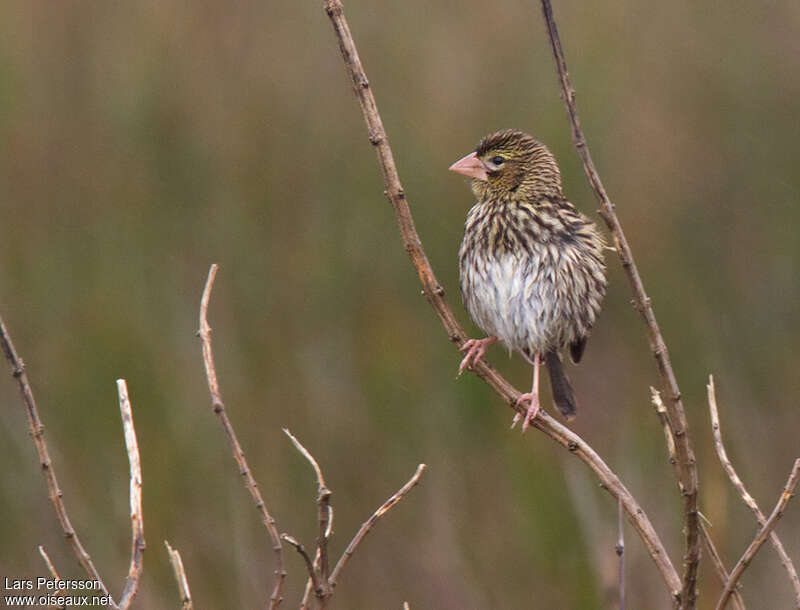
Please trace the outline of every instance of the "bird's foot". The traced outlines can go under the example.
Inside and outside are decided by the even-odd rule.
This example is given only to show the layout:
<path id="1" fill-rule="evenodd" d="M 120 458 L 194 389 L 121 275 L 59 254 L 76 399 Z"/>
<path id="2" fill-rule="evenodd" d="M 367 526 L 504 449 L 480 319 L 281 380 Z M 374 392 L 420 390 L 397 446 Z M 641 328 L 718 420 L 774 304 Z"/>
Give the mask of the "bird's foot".
<path id="1" fill-rule="evenodd" d="M 522 432 L 524 433 L 529 427 L 531 422 L 538 414 L 540 410 L 540 403 L 538 393 L 531 392 L 520 395 L 515 404 L 519 405 L 528 402 L 529 406 L 522 423 Z M 512 422 L 511 426 L 512 430 L 518 422 L 524 416 L 517 411 Z"/>
<path id="2" fill-rule="evenodd" d="M 460 364 L 458 374 L 461 375 L 465 369 L 473 367 L 477 362 L 481 360 L 486 351 L 490 345 L 497 341 L 496 335 L 482 339 L 471 339 L 467 341 L 461 346 L 460 351 L 465 354 Z"/>

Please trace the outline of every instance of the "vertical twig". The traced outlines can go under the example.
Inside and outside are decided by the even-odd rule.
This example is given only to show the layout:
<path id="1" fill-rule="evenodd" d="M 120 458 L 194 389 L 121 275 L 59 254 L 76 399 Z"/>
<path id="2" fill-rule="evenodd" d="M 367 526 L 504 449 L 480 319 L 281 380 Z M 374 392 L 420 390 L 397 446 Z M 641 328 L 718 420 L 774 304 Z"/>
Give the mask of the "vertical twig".
<path id="1" fill-rule="evenodd" d="M 635 308 L 641 313 L 647 327 L 650 347 L 656 361 L 661 379 L 668 396 L 667 413 L 676 446 L 676 455 L 682 490 L 686 526 L 685 531 L 686 552 L 684 558 L 684 572 L 680 603 L 681 607 L 688 610 L 695 607 L 697 594 L 696 584 L 700 555 L 699 532 L 699 518 L 697 506 L 697 492 L 698 480 L 694 453 L 688 434 L 688 426 L 680 392 L 667 349 L 653 310 L 651 301 L 646 292 L 613 204 L 607 194 L 593 163 L 580 123 L 575 100 L 575 94 L 570 81 L 563 50 L 549 0 L 541 0 L 544 18 L 555 61 L 563 98 L 572 128 L 573 143 L 581 159 L 589 182 L 601 206 L 599 213 L 610 230 L 618 254 L 634 295 Z"/>
<path id="2" fill-rule="evenodd" d="M 174 574 L 181 599 L 182 606 L 180 610 L 193 610 L 193 604 L 189 587 L 181 556 L 178 550 L 170 546 L 169 542 L 166 539 L 164 542 Z"/>
<path id="3" fill-rule="evenodd" d="M 680 475 L 677 471 L 678 465 L 675 453 L 675 443 L 667 416 L 666 409 L 659 393 L 655 388 L 651 387 L 651 401 L 655 408 L 664 432 L 670 464 L 675 468 L 678 488 L 682 490 Z M 712 561 L 716 573 L 723 587 L 729 578 L 729 574 L 720 555 L 711 538 L 708 530 L 701 521 L 701 534 Z M 734 590 L 732 599 L 735 610 L 745 610 L 744 602 L 739 592 Z"/>
<path id="4" fill-rule="evenodd" d="M 129 570 L 119 602 L 119 609 L 126 610 L 130 605 L 137 592 L 142 570 L 143 553 L 146 547 L 143 530 L 141 462 L 128 392 L 126 383 L 124 379 L 117 379 L 117 385 L 119 400 L 119 404 L 130 469 L 130 511 L 132 535 L 132 546 Z"/>
<path id="5" fill-rule="evenodd" d="M 212 289 L 218 265 L 212 263 L 201 299 L 198 334 L 201 340 L 204 365 L 213 409 L 223 427 L 231 450 L 247 489 L 251 496 L 272 541 L 275 558 L 275 581 L 270 598 L 269 609 L 274 610 L 282 602 L 281 592 L 286 573 L 284 568 L 283 549 L 275 521 L 268 510 L 249 467 L 233 427 L 227 415 L 219 388 L 211 343 L 211 329 L 207 320 L 207 313 Z"/>
<path id="6" fill-rule="evenodd" d="M 44 436 L 44 429 L 22 359 L 18 355 L 1 316 L 0 319 L 0 341 L 4 354 L 11 366 L 12 374 L 18 385 L 26 411 L 30 433 L 37 451 L 42 472 L 49 491 L 49 495 L 64 536 L 70 544 L 79 562 L 90 577 L 98 583 L 104 595 L 110 596 L 109 592 L 71 523 L 63 498 L 63 493 L 59 485 Z"/>
<path id="7" fill-rule="evenodd" d="M 744 502 L 754 514 L 760 527 L 764 527 L 766 519 L 753 497 L 749 493 L 734 468 L 728 456 L 723 442 L 717 405 L 713 375 L 709 375 L 709 380 L 707 387 L 709 409 L 715 448 L 720 462 L 728 477 Z M 785 550 L 782 543 L 774 530 L 769 537 L 770 541 L 777 553 L 787 573 L 794 592 L 796 608 L 800 609 L 800 580 L 791 559 Z"/>
<path id="8" fill-rule="evenodd" d="M 776 505 L 771 514 L 735 566 L 732 571 L 717 605 L 717 610 L 724 610 L 731 595 L 744 571 L 749 565 L 758 551 L 774 528 L 792 497 L 800 476 L 800 457 L 794 463 L 791 473 Z"/>
<path id="9" fill-rule="evenodd" d="M 397 225 L 405 248 L 419 277 L 426 298 L 441 322 L 450 341 L 460 348 L 466 339 L 466 335 L 447 302 L 444 291 L 433 272 L 417 233 L 375 100 L 344 14 L 341 0 L 325 0 L 325 8 L 336 35 L 343 61 L 361 109 L 370 142 L 376 150 L 387 196 L 393 208 Z M 673 598 L 680 596 L 681 581 L 647 515 L 616 475 L 583 439 L 545 413 L 541 413 L 531 424 L 576 456 L 595 472 L 603 487 L 616 499 L 621 498 L 628 518 L 645 545 Z M 524 415 L 525 408 L 517 403 L 521 393 L 488 364 L 481 360 L 471 371 L 493 388 L 508 406 Z"/>

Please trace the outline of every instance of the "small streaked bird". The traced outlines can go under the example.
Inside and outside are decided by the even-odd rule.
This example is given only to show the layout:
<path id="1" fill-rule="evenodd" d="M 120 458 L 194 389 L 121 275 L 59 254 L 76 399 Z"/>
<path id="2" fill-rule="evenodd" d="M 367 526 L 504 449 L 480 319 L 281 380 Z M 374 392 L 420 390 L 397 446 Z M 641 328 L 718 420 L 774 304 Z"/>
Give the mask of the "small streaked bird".
<path id="1" fill-rule="evenodd" d="M 554 403 L 568 420 L 575 416 L 576 408 L 575 395 L 561 363 L 560 350 L 568 346 L 573 362 L 579 362 L 600 308 L 606 289 L 603 239 L 594 224 L 577 210 L 563 195 L 560 172 L 554 157 L 542 143 L 519 130 L 503 130 L 483 138 L 475 150 L 452 165 L 449 169 L 472 178 L 472 190 L 478 202 L 468 212 L 459 256 L 460 286 L 464 303 L 472 319 L 488 336 L 483 339 L 471 339 L 462 346 L 463 358 L 458 373 L 482 359 L 487 347 L 499 339 L 511 350 L 517 350 L 533 367 L 533 382 L 531 392 L 520 395 L 519 403 L 529 405 L 521 429 L 526 430 L 539 411 L 539 369 L 542 362 L 548 367 Z M 511 426 L 521 417 L 518 413 Z"/>

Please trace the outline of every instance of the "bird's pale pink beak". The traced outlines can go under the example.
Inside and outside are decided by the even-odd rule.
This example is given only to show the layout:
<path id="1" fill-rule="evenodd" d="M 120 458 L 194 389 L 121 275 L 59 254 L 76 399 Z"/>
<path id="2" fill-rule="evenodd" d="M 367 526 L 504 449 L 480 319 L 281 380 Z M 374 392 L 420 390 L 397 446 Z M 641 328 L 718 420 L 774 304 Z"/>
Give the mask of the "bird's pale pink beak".
<path id="1" fill-rule="evenodd" d="M 449 170 L 477 179 L 486 181 L 487 177 L 487 170 L 484 164 L 478 157 L 476 153 L 473 152 L 459 160 L 450 166 Z"/>

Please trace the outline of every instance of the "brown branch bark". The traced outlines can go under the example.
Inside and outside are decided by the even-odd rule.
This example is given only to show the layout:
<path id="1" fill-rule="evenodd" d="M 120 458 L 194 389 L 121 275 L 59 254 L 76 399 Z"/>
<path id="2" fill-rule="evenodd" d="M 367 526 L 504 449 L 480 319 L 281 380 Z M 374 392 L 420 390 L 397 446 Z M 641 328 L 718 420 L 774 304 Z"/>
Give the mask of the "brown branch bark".
<path id="1" fill-rule="evenodd" d="M 418 274 L 426 298 L 443 325 L 450 341 L 460 348 L 467 337 L 448 304 L 443 289 L 439 283 L 427 258 L 416 230 L 375 100 L 346 20 L 340 0 L 326 0 L 325 8 L 335 31 L 344 63 L 350 78 L 366 124 L 370 142 L 376 150 L 385 186 L 385 193 L 392 205 L 403 244 Z M 644 543 L 674 599 L 680 596 L 681 582 L 658 536 L 640 505 L 593 449 L 578 436 L 541 410 L 531 424 L 575 455 L 595 472 L 605 489 L 615 498 L 621 501 L 630 522 Z M 525 409 L 516 402 L 521 393 L 490 366 L 481 360 L 473 369 L 512 409 L 524 414 Z"/>
<path id="2" fill-rule="evenodd" d="M 800 457 L 794 463 L 792 470 L 782 493 L 773 511 L 735 566 L 732 571 L 717 605 L 717 610 L 723 610 L 742 575 L 772 531 L 781 517 L 793 495 L 800 476 Z"/>
<path id="3" fill-rule="evenodd" d="M 44 428 L 24 366 L 22 359 L 18 356 L 9 333 L 0 316 L 0 344 L 6 358 L 11 366 L 12 374 L 18 385 L 26 411 L 29 430 L 38 454 L 40 464 L 53 506 L 64 536 L 70 544 L 79 562 L 91 579 L 97 581 L 104 595 L 110 595 L 92 560 L 71 523 L 63 498 L 63 494 L 57 479 L 44 435 Z"/>
<path id="4" fill-rule="evenodd" d="M 697 492 L 698 480 L 694 453 L 688 434 L 688 426 L 679 388 L 671 363 L 668 351 L 653 310 L 651 301 L 646 292 L 613 204 L 607 194 L 594 165 L 581 126 L 562 47 L 553 15 L 550 0 L 541 0 L 544 18 L 555 61 L 563 98 L 572 128 L 572 139 L 578 154 L 582 161 L 587 178 L 601 206 L 599 213 L 611 232 L 616 249 L 634 296 L 634 304 L 646 323 L 649 342 L 667 397 L 667 414 L 676 445 L 676 455 L 682 490 L 685 519 L 686 552 L 684 558 L 684 572 L 680 603 L 681 608 L 690 609 L 695 607 L 697 594 L 696 583 L 700 557 L 699 520 L 697 505 Z"/>
<path id="5" fill-rule="evenodd" d="M 720 462 L 728 477 L 744 502 L 754 514 L 760 527 L 764 527 L 767 520 L 754 499 L 748 492 L 729 459 L 723 442 L 716 398 L 713 376 L 710 375 L 707 387 L 709 409 L 715 448 Z M 778 555 L 787 573 L 795 594 L 795 607 L 800 609 L 800 581 L 792 561 L 774 530 L 769 536 L 770 541 Z"/>
<path id="6" fill-rule="evenodd" d="M 132 410 L 125 379 L 117 379 L 120 411 L 130 468 L 130 509 L 132 536 L 132 546 L 129 570 L 120 599 L 118 606 L 121 610 L 128 610 L 138 590 L 142 569 L 143 554 L 146 547 L 143 528 L 141 463 L 136 434 L 132 414 Z"/>
<path id="7" fill-rule="evenodd" d="M 181 610 L 193 610 L 193 603 L 187 577 L 184 568 L 181 556 L 178 550 L 171 547 L 167 540 L 164 541 L 174 574 L 181 599 Z"/>
<path id="8" fill-rule="evenodd" d="M 269 609 L 273 610 L 278 607 L 282 600 L 281 591 L 286 576 L 281 539 L 274 519 L 268 510 L 249 467 L 234 429 L 227 415 L 219 388 L 213 356 L 211 341 L 211 329 L 207 320 L 207 313 L 213 284 L 218 266 L 212 263 L 202 295 L 199 318 L 199 327 L 198 334 L 201 340 L 204 365 L 213 409 L 223 427 L 231 450 L 247 489 L 252 498 L 271 539 L 275 556 L 275 580 L 270 598 Z"/>
<path id="9" fill-rule="evenodd" d="M 40 554 L 45 562 L 49 572 L 56 581 L 62 580 L 55 568 L 49 556 L 46 552 L 43 546 L 39 545 L 38 549 Z M 62 589 L 57 589 L 53 595 L 57 598 L 64 596 L 65 591 Z M 67 606 L 63 603 L 54 606 L 60 610 L 64 610 Z"/>
<path id="10" fill-rule="evenodd" d="M 666 409 L 659 393 L 655 388 L 651 387 L 651 401 L 655 408 L 664 432 L 670 463 L 676 470 L 676 478 L 679 489 L 681 489 L 680 475 L 677 471 L 678 466 L 675 454 L 675 443 L 667 416 Z M 705 525 L 701 521 L 700 525 L 702 537 L 710 556 L 716 573 L 723 587 L 727 582 L 729 575 L 720 554 L 716 548 Z M 738 591 L 734 591 L 732 600 L 735 610 L 745 610 L 744 602 Z"/>

